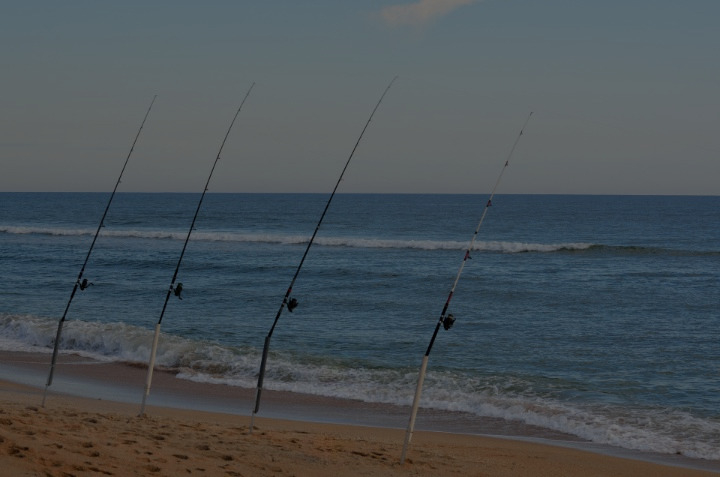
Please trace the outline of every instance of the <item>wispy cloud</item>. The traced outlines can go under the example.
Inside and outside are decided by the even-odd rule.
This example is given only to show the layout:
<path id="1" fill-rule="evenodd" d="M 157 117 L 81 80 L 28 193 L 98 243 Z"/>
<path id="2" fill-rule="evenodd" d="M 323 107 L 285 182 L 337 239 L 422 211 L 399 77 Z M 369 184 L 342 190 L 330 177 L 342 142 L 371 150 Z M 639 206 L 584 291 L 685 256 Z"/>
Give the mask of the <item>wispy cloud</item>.
<path id="1" fill-rule="evenodd" d="M 466 5 L 479 2 L 481 0 L 419 0 L 413 3 L 402 4 L 386 7 L 381 10 L 380 14 L 384 22 L 392 26 L 406 25 L 413 26 L 422 26 L 439 17 L 447 14 L 456 9 Z"/>

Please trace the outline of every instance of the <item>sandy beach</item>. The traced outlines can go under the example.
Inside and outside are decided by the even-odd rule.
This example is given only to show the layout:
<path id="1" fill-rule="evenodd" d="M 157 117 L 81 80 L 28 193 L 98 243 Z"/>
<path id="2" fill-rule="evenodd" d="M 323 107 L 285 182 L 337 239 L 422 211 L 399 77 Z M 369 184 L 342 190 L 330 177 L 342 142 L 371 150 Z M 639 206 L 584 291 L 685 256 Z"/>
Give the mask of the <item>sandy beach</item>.
<path id="1" fill-rule="evenodd" d="M 585 451 L 565 445 L 551 445 L 523 440 L 420 430 L 415 432 L 406 462 L 399 463 L 405 430 L 399 426 L 387 427 L 256 417 L 254 433 L 249 433 L 249 416 L 220 412 L 184 409 L 150 404 L 145 416 L 138 416 L 138 405 L 106 398 L 78 397 L 52 390 L 49 394 L 45 407 L 41 406 L 43 389 L 5 379 L 0 382 L 0 465 L 7 476 L 56 476 L 135 475 L 176 476 L 180 475 L 243 476 L 287 475 L 298 476 L 426 476 L 449 475 L 476 476 L 699 476 L 719 475 L 714 472 L 661 464 Z M 188 385 L 166 373 L 159 373 L 157 388 Z M 145 371 L 127 366 L 115 366 L 113 370 L 124 369 L 136 380 Z M 68 363 L 85 361 L 65 356 L 61 374 L 74 371 Z M 3 353 L 5 366 L 8 360 L 23 354 Z M 270 394 L 269 405 L 283 397 Z M 247 401 L 252 393 L 244 389 L 243 396 Z M 99 369 L 86 367 L 76 373 Z"/>

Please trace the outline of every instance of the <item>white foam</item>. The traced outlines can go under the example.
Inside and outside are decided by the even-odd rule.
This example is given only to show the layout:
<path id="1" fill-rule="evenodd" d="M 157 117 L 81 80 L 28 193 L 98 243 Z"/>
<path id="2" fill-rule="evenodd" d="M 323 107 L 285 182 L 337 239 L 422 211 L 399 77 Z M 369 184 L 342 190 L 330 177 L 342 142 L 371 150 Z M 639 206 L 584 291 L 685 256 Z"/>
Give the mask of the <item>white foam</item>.
<path id="1" fill-rule="evenodd" d="M 23 235 L 31 234 L 61 236 L 73 236 L 90 235 L 94 234 L 94 231 L 89 229 L 77 229 L 55 228 L 43 227 L 21 226 L 0 226 L 0 233 Z"/>
<path id="2" fill-rule="evenodd" d="M 405 239 L 392 239 L 349 237 L 332 237 L 324 236 L 316 238 L 315 243 L 321 246 L 358 248 L 436 250 L 465 250 L 469 242 Z M 193 235 L 193 240 L 200 241 L 232 242 L 239 243 L 262 243 L 292 245 L 308 244 L 310 236 L 266 233 L 249 233 L 222 231 L 196 231 Z M 586 250 L 593 245 L 588 243 L 568 243 L 546 244 L 519 242 L 491 241 L 481 241 L 474 244 L 473 250 L 505 253 L 550 252 L 565 250 Z M 128 230 L 103 229 L 101 235 L 106 237 L 167 240 L 185 240 L 186 232 L 180 231 L 132 229 Z M 71 236 L 92 235 L 94 231 L 87 229 L 72 229 L 37 227 L 6 227 L 0 227 L 0 232 L 11 234 L 40 234 L 62 236 Z"/>
<path id="3" fill-rule="evenodd" d="M 613 445 L 628 449 L 681 455 L 705 459 L 720 459 L 720 419 L 699 417 L 682 411 L 582 401 L 565 402 L 556 397 L 538 394 L 531 382 L 507 376 L 479 377 L 448 370 L 430 370 L 426 378 L 421 406 L 441 410 L 466 412 L 481 416 L 516 421 L 574 435 L 596 443 Z M 417 369 L 366 368 L 357 364 L 334 360 L 302 357 L 282 352 L 273 352 L 265 379 L 265 388 L 380 403 L 409 405 L 415 388 Z M 188 339 L 163 333 L 158 347 L 157 366 L 178 370 L 178 377 L 200 382 L 221 383 L 248 388 L 254 387 L 259 363 L 259 350 L 234 348 L 211 342 Z M 72 320 L 65 324 L 61 350 L 101 360 L 147 363 L 153 330 L 118 323 L 100 323 Z M 0 350 L 50 352 L 57 325 L 57 320 L 32 316 L 0 314 Z"/>

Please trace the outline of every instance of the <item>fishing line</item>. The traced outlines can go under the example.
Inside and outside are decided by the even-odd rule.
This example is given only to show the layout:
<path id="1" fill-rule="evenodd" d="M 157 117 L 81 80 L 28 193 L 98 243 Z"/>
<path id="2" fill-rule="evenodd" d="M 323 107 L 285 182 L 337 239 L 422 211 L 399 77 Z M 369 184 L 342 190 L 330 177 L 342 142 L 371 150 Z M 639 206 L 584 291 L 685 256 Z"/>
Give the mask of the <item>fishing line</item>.
<path id="1" fill-rule="evenodd" d="M 297 307 L 298 301 L 294 298 L 290 297 L 295 282 L 331 203 L 334 196 L 353 156 L 363 136 L 380 104 L 397 77 L 396 75 L 387 86 L 371 113 L 356 142 L 349 156 L 334 188 L 328 200 L 312 235 L 309 241 L 276 315 L 272 325 L 265 339 L 257 385 L 255 405 L 252 412 L 250 427 L 250 433 L 252 433 L 254 420 L 255 416 L 259 410 L 261 396 L 270 342 L 273 333 L 280 317 L 285 307 L 291 312 Z"/>
<path id="2" fill-rule="evenodd" d="M 201 195 L 181 252 L 170 284 L 163 305 L 158 321 L 155 327 L 153 342 L 148 367 L 148 372 L 141 405 L 140 415 L 144 415 L 146 400 L 150 391 L 159 338 L 161 324 L 171 295 L 173 294 L 182 300 L 182 283 L 175 283 L 187 246 L 206 193 L 208 190 L 209 184 L 225 144 L 236 120 L 255 83 L 252 83 L 236 112 L 232 120 L 220 147 L 208 177 L 203 191 Z"/>
<path id="3" fill-rule="evenodd" d="M 46 383 L 42 401 L 42 407 L 44 407 L 48 389 L 52 382 L 58 354 L 63 325 L 66 319 L 71 304 L 78 288 L 82 291 L 92 285 L 83 275 L 97 239 L 104 224 L 105 219 L 122 177 L 144 125 L 157 96 L 155 95 L 152 100 L 139 128 L 133 142 L 104 211 L 86 256 L 77 278 L 63 314 L 59 321 L 56 335 L 49 373 Z"/>
<path id="4" fill-rule="evenodd" d="M 533 113 L 531 112 L 528 116 L 519 133 L 510 151 L 489 197 L 465 254 L 436 326 L 422 361 L 412 407 L 411 415 L 407 429 L 400 462 L 401 464 L 405 462 L 407 450 L 411 440 L 413 432 L 424 380 L 430 354 L 441 325 L 445 330 L 449 330 L 453 326 L 455 319 L 453 315 L 447 313 L 447 311 L 465 265 L 470 256 L 470 254 L 480 229 L 488 211 L 491 206 L 497 188 L 519 141 L 523 134 L 523 132 Z"/>

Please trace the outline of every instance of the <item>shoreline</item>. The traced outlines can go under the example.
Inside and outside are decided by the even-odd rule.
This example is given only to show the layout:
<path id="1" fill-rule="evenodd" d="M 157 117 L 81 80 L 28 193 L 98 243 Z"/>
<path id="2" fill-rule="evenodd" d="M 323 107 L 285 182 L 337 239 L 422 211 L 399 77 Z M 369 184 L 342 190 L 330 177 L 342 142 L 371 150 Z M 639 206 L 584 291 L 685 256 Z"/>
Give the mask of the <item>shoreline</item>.
<path id="1" fill-rule="evenodd" d="M 621 469 L 644 465 L 653 466 L 652 475 L 720 475 L 720 462 L 695 459 L 679 456 L 651 454 L 594 444 L 569 435 L 497 419 L 480 418 L 459 413 L 421 410 L 408 454 L 409 464 L 401 466 L 399 462 L 409 411 L 405 407 L 264 390 L 262 407 L 254 422 L 263 434 L 269 429 L 282 434 L 294 429 L 305 429 L 311 436 L 333 430 L 340 437 L 362 433 L 380 436 L 375 443 L 388 450 L 380 460 L 390 467 L 375 470 L 375 475 L 405 475 L 401 472 L 415 465 L 419 457 L 443 442 L 453 462 L 464 462 L 472 468 L 469 457 L 457 456 L 455 452 L 474 453 L 476 447 L 494 446 L 524 449 L 521 453 L 539 449 L 554 455 L 572 455 L 584 462 L 588 459 L 622 463 L 611 473 L 574 473 L 570 469 L 563 475 L 648 475 L 641 472 L 621 474 Z M 146 372 L 142 366 L 98 361 L 72 354 L 60 354 L 53 384 L 49 389 L 45 408 L 40 407 L 50 356 L 42 353 L 13 352 L 1 351 L 0 359 L 3 364 L 0 374 L 0 395 L 5 407 L 21 413 L 37 414 L 38 419 L 55 409 L 71 414 L 77 409 L 103 416 L 116 413 L 131 421 L 146 419 L 175 419 L 215 423 L 227 432 L 247 434 L 255 390 L 219 384 L 200 383 L 177 378 L 171 372 L 155 371 L 152 389 L 147 401 L 146 416 L 138 417 Z M 489 475 L 544 475 L 531 472 Z M 315 473 L 297 475 L 323 475 Z"/>
<path id="2" fill-rule="evenodd" d="M 264 389 L 259 417 L 316 421 L 328 423 L 367 425 L 405 429 L 411 407 L 392 404 L 376 403 L 333 397 Z M 148 369 L 142 364 L 100 361 L 75 354 L 60 353 L 52 382 L 48 390 L 48 401 L 54 395 L 74 395 L 137 404 L 139 409 Z M 200 382 L 176 377 L 174 372 L 155 367 L 151 391 L 147 399 L 147 406 L 169 407 L 249 416 L 254 404 L 256 390 L 223 384 Z M 416 429 L 483 435 L 489 434 L 579 442 L 587 442 L 580 438 L 564 433 L 496 418 L 483 418 L 466 413 L 420 408 Z M 50 355 L 42 353 L 0 351 L 0 378 L 42 389 L 49 371 Z"/>

